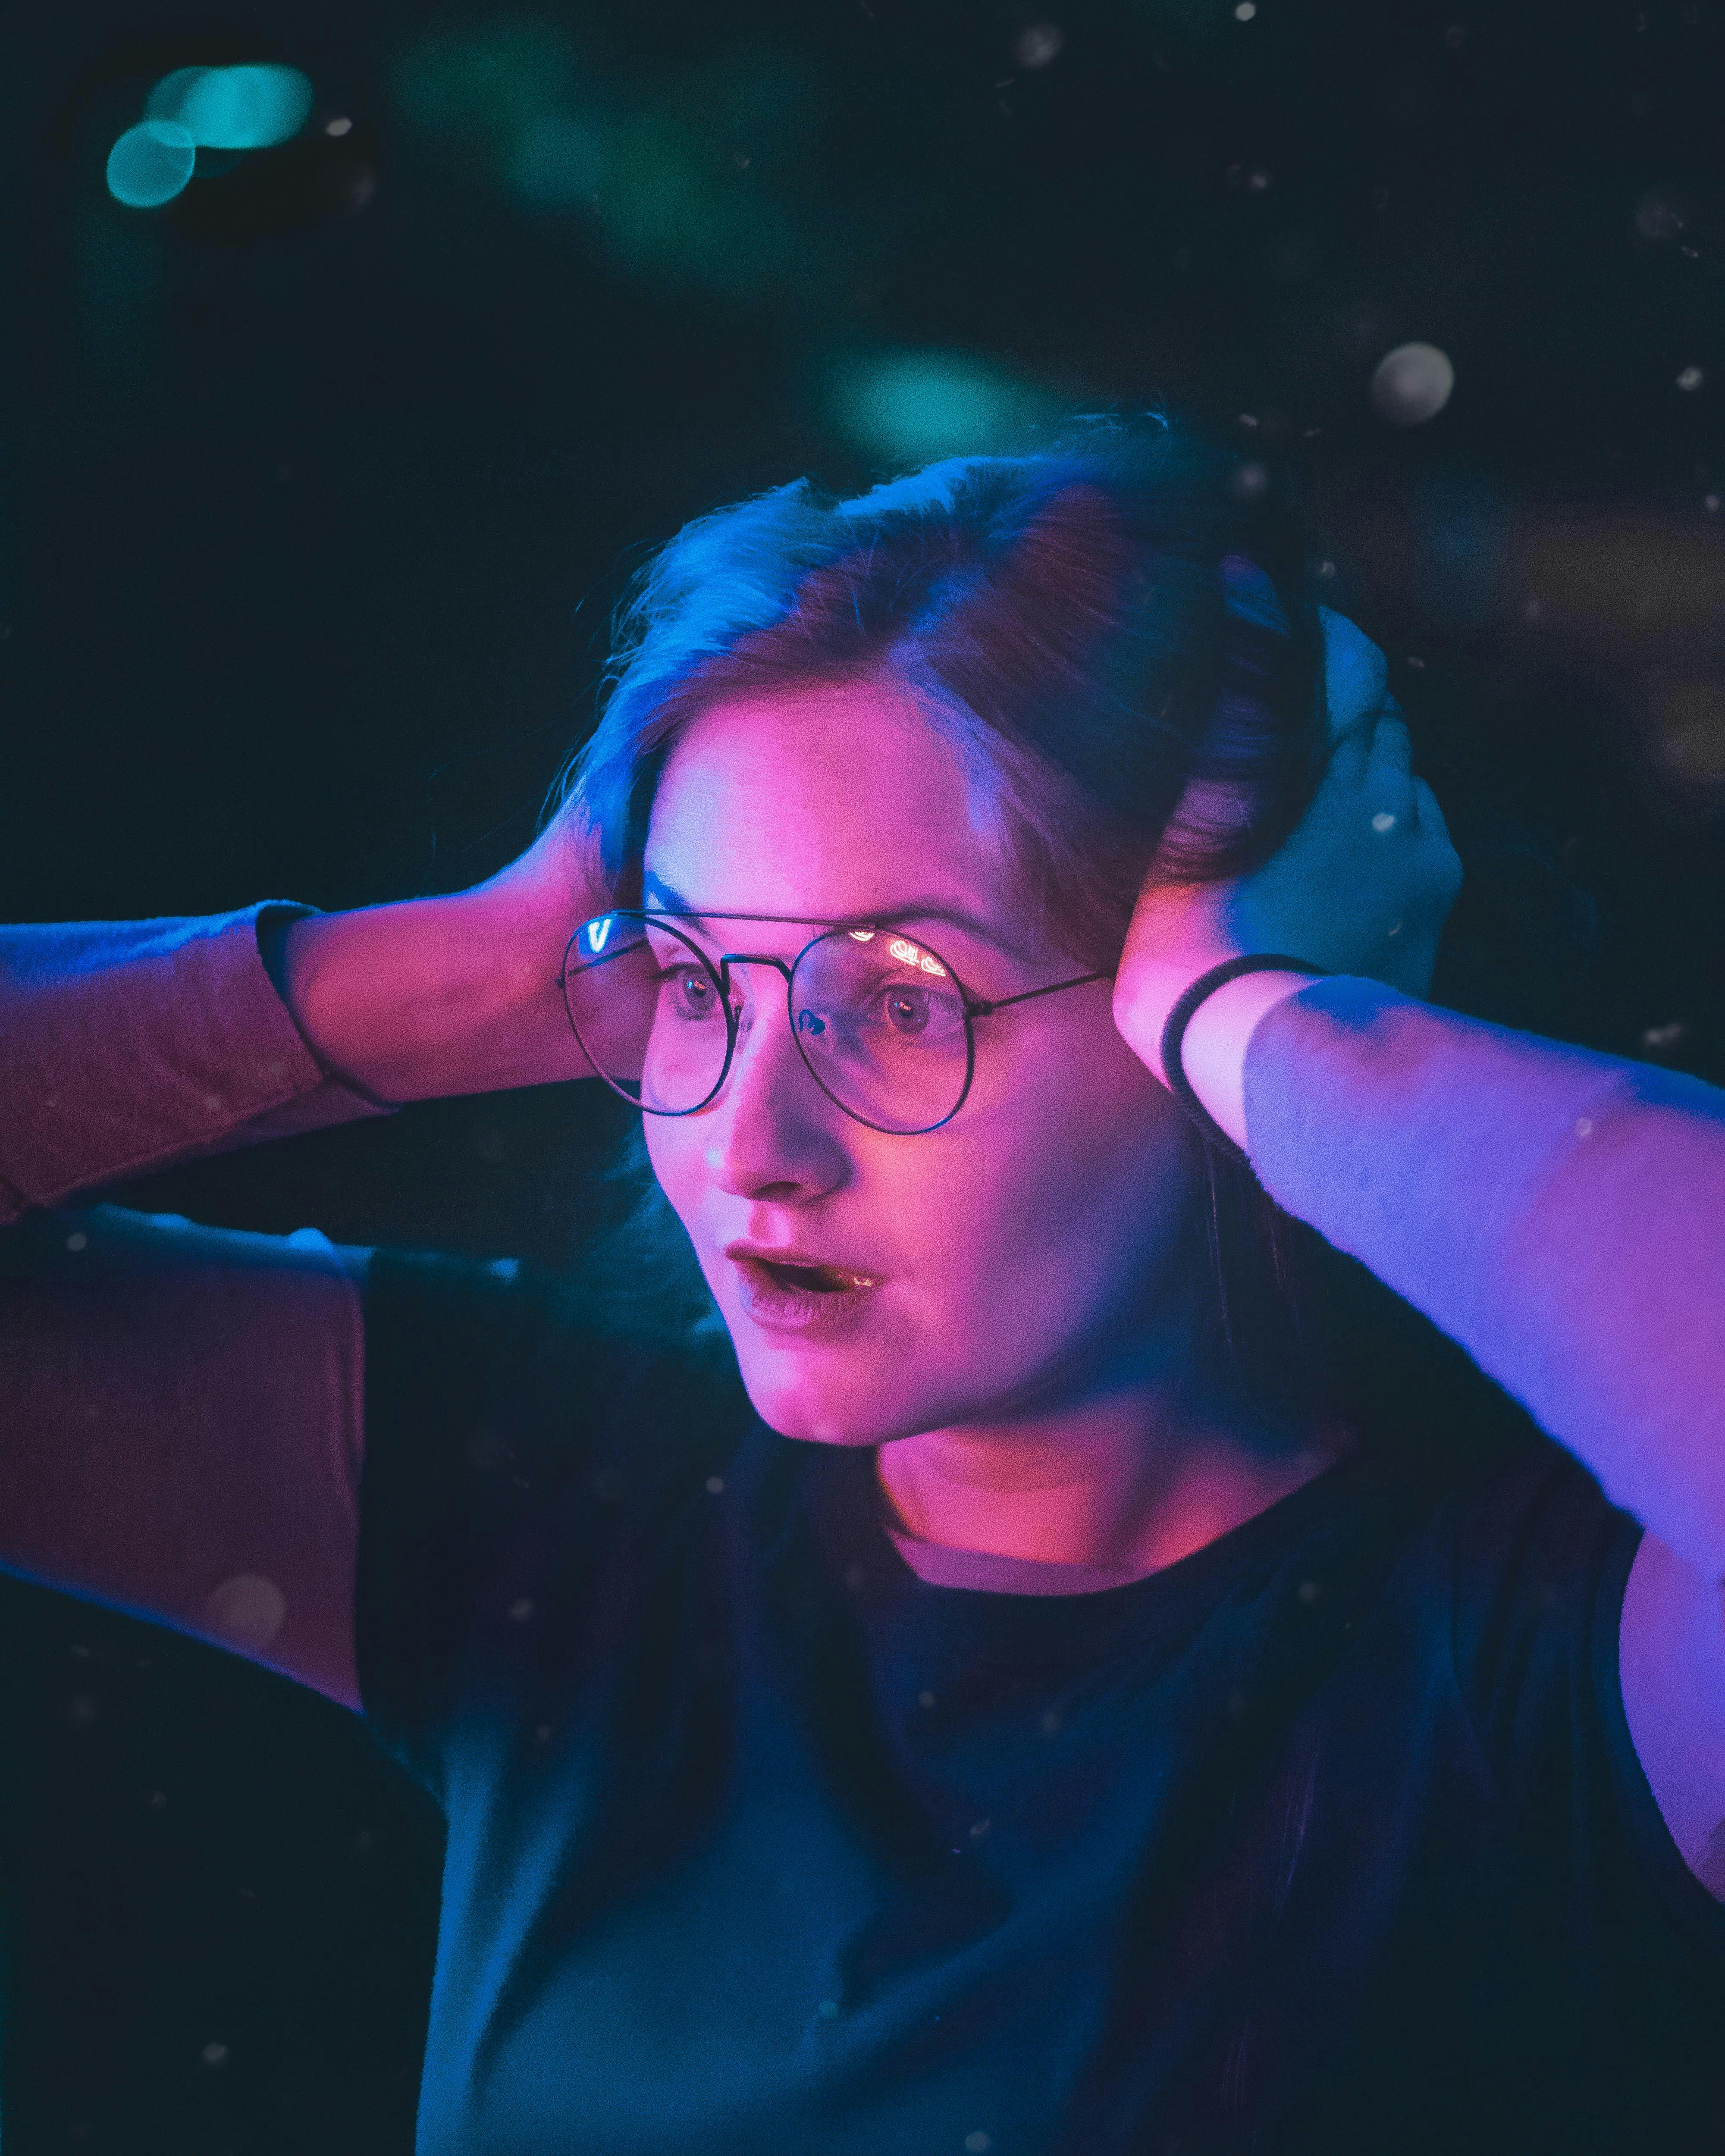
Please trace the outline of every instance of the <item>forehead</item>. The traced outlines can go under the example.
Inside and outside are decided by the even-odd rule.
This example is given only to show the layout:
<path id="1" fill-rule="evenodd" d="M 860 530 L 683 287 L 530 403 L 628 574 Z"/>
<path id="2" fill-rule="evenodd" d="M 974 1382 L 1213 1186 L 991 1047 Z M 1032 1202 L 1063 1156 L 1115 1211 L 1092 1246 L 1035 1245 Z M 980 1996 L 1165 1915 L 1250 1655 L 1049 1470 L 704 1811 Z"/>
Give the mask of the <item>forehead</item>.
<path id="1" fill-rule="evenodd" d="M 917 896 L 979 908 L 999 902 L 993 865 L 972 825 L 972 789 L 962 759 L 911 696 L 890 684 L 820 685 L 770 697 L 739 697 L 716 702 L 691 723 L 673 750 L 655 793 L 644 856 L 647 874 L 702 909 L 850 917 Z"/>

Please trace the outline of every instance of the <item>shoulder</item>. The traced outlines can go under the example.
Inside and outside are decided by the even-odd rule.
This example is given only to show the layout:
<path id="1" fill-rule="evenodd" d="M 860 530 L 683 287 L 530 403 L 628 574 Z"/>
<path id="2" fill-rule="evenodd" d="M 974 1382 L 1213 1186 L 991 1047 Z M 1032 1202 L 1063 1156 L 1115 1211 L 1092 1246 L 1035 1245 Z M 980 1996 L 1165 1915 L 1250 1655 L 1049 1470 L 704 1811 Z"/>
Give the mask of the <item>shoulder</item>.
<path id="1" fill-rule="evenodd" d="M 709 1328 L 619 1316 L 578 1279 L 536 1267 L 379 1251 L 369 1268 L 366 1292 L 366 1417 L 357 1606 L 359 1674 L 366 1709 L 388 1745 L 424 1774 L 430 1736 L 449 1710 L 459 1664 L 502 1578 L 530 1569 L 578 1578 L 620 1541 L 650 1542 L 664 1522 L 734 1450 L 750 1419 L 728 1341 Z"/>
<path id="2" fill-rule="evenodd" d="M 1484 1691 L 1523 1679 L 1538 1652 L 1589 1657 L 1598 1626 L 1615 1614 L 1641 1531 L 1639 1522 L 1609 1501 L 1592 1471 L 1553 1439 L 1534 1431 L 1463 1476 L 1435 1509 L 1427 1528 L 1428 1554 L 1450 1607 L 1455 1661 L 1464 1682 Z"/>
<path id="3" fill-rule="evenodd" d="M 521 1473 L 540 1483 L 576 1452 L 646 1423 L 665 1435 L 701 1424 L 740 1403 L 742 1385 L 723 1327 L 689 1317 L 680 1306 L 661 1312 L 635 1296 L 611 1298 L 583 1277 L 537 1265 L 380 1250 L 371 1260 L 364 1292 L 368 1445 L 411 1432 L 416 1451 L 464 1442 L 470 1456 L 507 1445 Z"/>

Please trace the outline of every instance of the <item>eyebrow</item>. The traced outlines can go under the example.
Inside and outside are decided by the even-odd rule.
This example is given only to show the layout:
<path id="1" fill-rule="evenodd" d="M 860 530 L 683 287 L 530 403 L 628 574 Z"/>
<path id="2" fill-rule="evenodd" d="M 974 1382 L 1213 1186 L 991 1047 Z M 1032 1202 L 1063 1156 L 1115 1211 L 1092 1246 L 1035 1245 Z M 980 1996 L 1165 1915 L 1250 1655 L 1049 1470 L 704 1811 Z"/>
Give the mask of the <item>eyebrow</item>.
<path id="1" fill-rule="evenodd" d="M 880 928 L 911 921 L 937 920 L 949 923 L 1009 956 L 1028 963 L 1033 955 L 995 926 L 941 899 L 902 902 L 887 908 L 842 916 L 809 916 L 810 921 L 829 919 L 839 923 L 865 920 Z M 664 880 L 649 871 L 644 879 L 644 897 L 649 909 L 682 914 L 697 921 L 724 916 L 704 915 Z M 649 894 L 656 894 L 660 903 L 655 910 Z"/>

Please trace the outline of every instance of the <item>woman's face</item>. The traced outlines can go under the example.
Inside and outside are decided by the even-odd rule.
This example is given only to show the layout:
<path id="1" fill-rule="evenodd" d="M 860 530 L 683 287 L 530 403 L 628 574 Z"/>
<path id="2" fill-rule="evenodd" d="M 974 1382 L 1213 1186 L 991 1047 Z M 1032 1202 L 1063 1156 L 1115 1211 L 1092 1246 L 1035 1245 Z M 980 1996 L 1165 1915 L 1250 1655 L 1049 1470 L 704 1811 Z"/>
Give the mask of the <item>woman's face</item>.
<path id="1" fill-rule="evenodd" d="M 858 1445 L 1055 1409 L 1142 1376 L 1155 1353 L 1156 1317 L 1190 1304 L 1192 1190 L 1173 1103 L 1115 1030 L 1106 980 L 978 1019 L 974 1082 L 955 1118 L 923 1136 L 887 1135 L 855 1122 L 825 1096 L 798 1054 L 779 973 L 746 964 L 732 972 L 742 1000 L 737 1055 L 718 1097 L 691 1116 L 645 1118 L 649 1155 L 729 1327 L 750 1396 L 767 1424 L 787 1436 Z M 1032 941 L 973 832 L 968 787 L 959 761 L 903 691 L 873 685 L 817 685 L 793 697 L 725 701 L 702 715 L 680 739 L 657 789 L 645 854 L 648 906 L 896 922 L 932 944 L 973 996 L 994 1000 L 1086 970 L 1055 945 Z M 794 956 L 814 927 L 714 920 L 686 924 L 706 950 Z"/>

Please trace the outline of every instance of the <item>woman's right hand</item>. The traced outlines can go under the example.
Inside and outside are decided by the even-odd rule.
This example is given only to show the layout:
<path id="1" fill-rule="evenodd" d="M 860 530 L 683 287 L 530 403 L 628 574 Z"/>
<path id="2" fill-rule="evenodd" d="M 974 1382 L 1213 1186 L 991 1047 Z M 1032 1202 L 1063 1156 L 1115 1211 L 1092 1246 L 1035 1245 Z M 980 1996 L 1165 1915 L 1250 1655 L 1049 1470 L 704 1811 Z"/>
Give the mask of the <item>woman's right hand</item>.
<path id="1" fill-rule="evenodd" d="M 570 1028 L 557 979 L 568 939 L 578 925 L 608 903 L 588 826 L 572 798 L 521 856 L 486 882 L 455 894 L 298 920 L 288 930 L 284 950 L 287 999 L 302 1032 L 326 1067 L 378 1099 L 390 1102 L 521 1086 L 593 1075 Z"/>

